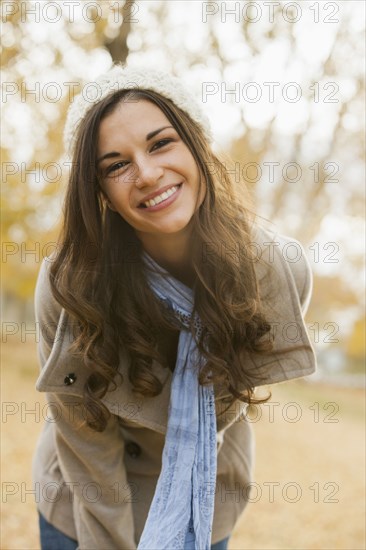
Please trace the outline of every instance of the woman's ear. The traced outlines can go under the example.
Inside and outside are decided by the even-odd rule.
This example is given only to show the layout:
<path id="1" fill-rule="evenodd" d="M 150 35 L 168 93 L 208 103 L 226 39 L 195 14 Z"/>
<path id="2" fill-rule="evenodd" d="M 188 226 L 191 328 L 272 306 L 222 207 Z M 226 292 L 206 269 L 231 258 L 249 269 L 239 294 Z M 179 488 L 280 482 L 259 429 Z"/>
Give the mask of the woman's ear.
<path id="1" fill-rule="evenodd" d="M 111 210 L 115 212 L 117 212 L 116 208 L 115 208 L 105 192 L 102 189 L 101 191 L 101 195 L 103 203 Z"/>

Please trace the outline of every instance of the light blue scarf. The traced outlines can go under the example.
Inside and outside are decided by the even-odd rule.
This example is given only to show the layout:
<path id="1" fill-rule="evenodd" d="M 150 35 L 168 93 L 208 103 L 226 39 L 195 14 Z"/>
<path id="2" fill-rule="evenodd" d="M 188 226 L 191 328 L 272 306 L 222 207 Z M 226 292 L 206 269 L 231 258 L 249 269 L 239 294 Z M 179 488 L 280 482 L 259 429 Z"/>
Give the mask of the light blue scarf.
<path id="1" fill-rule="evenodd" d="M 138 545 L 138 550 L 209 550 L 211 545 L 212 523 L 213 519 L 217 461 L 216 418 L 213 386 L 201 386 L 198 381 L 198 374 L 202 359 L 189 328 L 189 323 L 192 313 L 194 296 L 192 290 L 172 276 L 144 252 L 143 259 L 147 266 L 159 272 L 152 273 L 148 268 L 148 281 L 155 294 L 174 316 L 181 328 L 177 353 L 177 359 L 172 378 L 168 423 L 162 458 L 162 467 L 143 532 Z M 199 317 L 195 313 L 194 322 L 199 331 L 201 326 Z"/>

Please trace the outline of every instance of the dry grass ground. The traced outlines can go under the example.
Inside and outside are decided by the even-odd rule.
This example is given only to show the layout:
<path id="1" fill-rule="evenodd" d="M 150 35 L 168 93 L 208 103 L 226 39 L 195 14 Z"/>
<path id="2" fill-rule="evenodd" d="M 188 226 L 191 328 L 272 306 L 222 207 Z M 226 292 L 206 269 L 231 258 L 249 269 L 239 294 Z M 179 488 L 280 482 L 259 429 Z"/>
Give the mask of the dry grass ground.
<path id="1" fill-rule="evenodd" d="M 230 550 L 269 549 L 330 549 L 354 550 L 365 548 L 365 404 L 362 390 L 336 388 L 310 384 L 300 380 L 272 386 L 272 405 L 262 406 L 262 417 L 256 421 L 252 416 L 256 437 L 256 455 L 255 484 L 250 497 L 252 501 L 238 523 L 230 541 Z M 38 368 L 35 347 L 31 342 L 23 343 L 14 342 L 3 345 L 2 370 L 2 430 L 1 434 L 2 452 L 2 528 L 1 549 L 27 550 L 39 548 L 36 508 L 31 490 L 31 459 L 42 424 L 43 397 L 35 391 L 34 386 Z"/>

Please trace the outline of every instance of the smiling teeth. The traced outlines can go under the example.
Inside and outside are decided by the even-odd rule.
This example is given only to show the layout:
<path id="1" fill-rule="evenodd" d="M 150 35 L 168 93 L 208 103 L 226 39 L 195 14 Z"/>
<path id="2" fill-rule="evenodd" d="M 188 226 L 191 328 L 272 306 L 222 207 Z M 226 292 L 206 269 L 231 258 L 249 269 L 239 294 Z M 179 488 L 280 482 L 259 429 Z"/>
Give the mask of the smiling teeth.
<path id="1" fill-rule="evenodd" d="M 157 196 L 153 199 L 147 201 L 143 203 L 146 207 L 153 206 L 158 204 L 165 200 L 177 191 L 178 187 L 179 186 L 173 186 L 166 191 L 162 193 L 163 194 Z"/>

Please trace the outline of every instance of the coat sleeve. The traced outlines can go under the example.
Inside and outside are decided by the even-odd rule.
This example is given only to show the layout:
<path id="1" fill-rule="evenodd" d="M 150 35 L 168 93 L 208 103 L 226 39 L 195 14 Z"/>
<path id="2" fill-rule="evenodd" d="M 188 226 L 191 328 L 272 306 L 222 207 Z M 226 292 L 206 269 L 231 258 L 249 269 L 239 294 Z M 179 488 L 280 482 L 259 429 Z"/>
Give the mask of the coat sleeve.
<path id="1" fill-rule="evenodd" d="M 292 238 L 282 235 L 277 235 L 277 237 L 280 242 L 283 253 L 282 254 L 285 258 L 289 267 L 296 286 L 300 304 L 303 316 L 305 316 L 309 306 L 312 294 L 313 286 L 313 276 L 310 264 L 303 246 L 300 242 Z"/>
<path id="2" fill-rule="evenodd" d="M 96 432 L 86 426 L 82 397 L 68 393 L 56 392 L 46 394 L 54 418 L 53 429 L 54 443 L 61 472 L 64 481 L 71 491 L 74 520 L 80 550 L 101 549 L 135 549 L 133 513 L 132 508 L 133 490 L 128 484 L 124 460 L 124 441 L 119 427 L 118 416 L 112 414 L 104 431 Z M 45 368 L 57 335 L 56 330 L 61 309 L 54 299 L 49 286 L 47 260 L 43 261 L 37 282 L 35 296 L 35 305 L 36 321 L 40 328 L 38 351 L 41 368 Z"/>
<path id="3" fill-rule="evenodd" d="M 256 243 L 262 254 L 256 268 L 261 296 L 262 311 L 271 328 L 269 335 L 272 339 L 272 353 L 262 355 L 253 355 L 249 354 L 248 361 L 252 361 L 255 375 L 261 375 L 261 379 L 256 385 L 272 384 L 313 374 L 316 369 L 316 356 L 310 340 L 304 318 L 310 301 L 312 289 L 312 276 L 310 266 L 303 246 L 296 240 L 261 228 L 256 234 Z"/>

